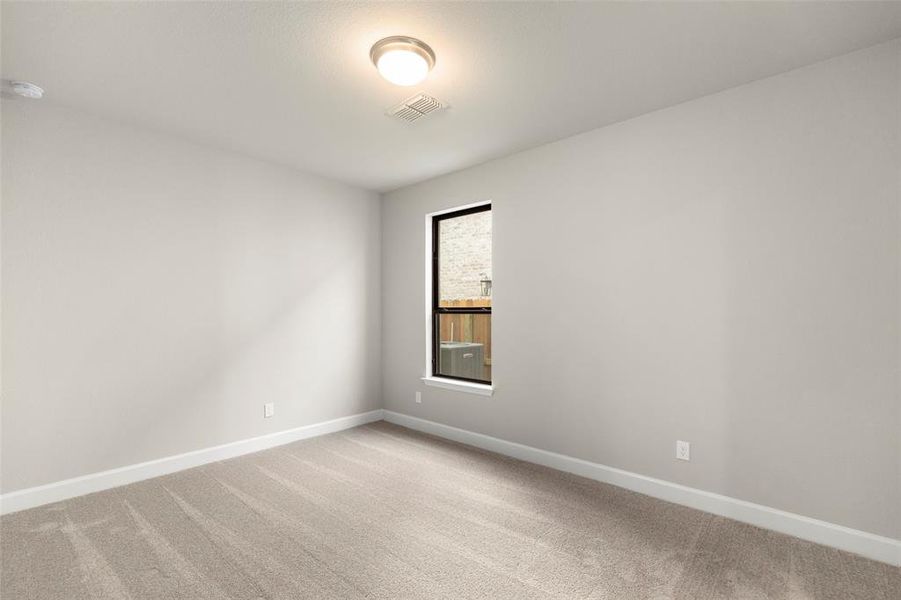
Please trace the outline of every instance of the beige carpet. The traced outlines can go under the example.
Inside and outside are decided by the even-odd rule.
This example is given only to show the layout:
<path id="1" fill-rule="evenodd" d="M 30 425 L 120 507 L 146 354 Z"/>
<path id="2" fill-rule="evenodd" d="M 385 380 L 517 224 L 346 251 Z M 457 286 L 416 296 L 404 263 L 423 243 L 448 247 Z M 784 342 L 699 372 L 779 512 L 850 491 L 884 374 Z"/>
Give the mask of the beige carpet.
<path id="1" fill-rule="evenodd" d="M 573 476 L 505 458 L 383 423 L 379 423 L 3 517 L 2 522 L 2 599 L 324 599 L 335 598 L 510 599 L 555 598 L 662 599 L 762 598 L 895 600 L 901 597 L 901 573 L 899 569 Z"/>

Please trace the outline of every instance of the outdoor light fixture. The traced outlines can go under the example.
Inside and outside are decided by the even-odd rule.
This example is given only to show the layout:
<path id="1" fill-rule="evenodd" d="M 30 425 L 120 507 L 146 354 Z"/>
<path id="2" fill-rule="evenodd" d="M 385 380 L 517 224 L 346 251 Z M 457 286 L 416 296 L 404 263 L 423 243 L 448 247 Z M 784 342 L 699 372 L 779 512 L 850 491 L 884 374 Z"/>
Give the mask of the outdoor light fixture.
<path id="1" fill-rule="evenodd" d="M 383 78 L 396 85 L 403 86 L 410 86 L 415 85 L 423 81 L 435 64 L 435 53 L 427 44 L 415 38 L 404 36 L 391 36 L 383 39 L 375 43 L 370 52 L 370 58 Z"/>

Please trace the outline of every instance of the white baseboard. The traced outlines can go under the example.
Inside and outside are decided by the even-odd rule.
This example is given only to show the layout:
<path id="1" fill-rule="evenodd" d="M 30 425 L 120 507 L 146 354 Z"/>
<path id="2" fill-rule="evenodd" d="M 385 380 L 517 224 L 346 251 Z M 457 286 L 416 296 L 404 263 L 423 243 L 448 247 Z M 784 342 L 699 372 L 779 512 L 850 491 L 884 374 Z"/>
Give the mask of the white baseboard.
<path id="1" fill-rule="evenodd" d="M 392 423 L 529 462 L 549 467 L 620 487 L 668 501 L 846 551 L 901 567 L 901 541 L 717 494 L 571 457 L 414 417 L 391 411 L 384 410 L 384 419 Z"/>
<path id="2" fill-rule="evenodd" d="M 0 495 L 0 514 L 6 514 L 179 471 L 186 469 L 259 451 L 300 440 L 339 431 L 383 419 L 399 425 L 501 454 L 611 484 L 647 495 L 850 552 L 901 567 L 901 541 L 717 494 L 500 439 L 387 410 L 371 411 L 155 460 L 96 473 Z"/>
<path id="3" fill-rule="evenodd" d="M 0 514 L 6 514 L 147 479 L 164 475 L 213 462 L 224 460 L 304 439 L 339 431 L 383 419 L 383 410 L 377 410 L 344 417 L 194 451 L 78 477 L 0 495 Z"/>

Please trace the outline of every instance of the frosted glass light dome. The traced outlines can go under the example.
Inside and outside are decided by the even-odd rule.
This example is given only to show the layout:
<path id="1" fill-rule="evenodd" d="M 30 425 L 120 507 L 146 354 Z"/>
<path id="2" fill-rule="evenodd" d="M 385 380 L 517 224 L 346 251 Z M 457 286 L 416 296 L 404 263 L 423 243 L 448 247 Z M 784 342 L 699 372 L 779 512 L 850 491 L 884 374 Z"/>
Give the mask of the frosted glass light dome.
<path id="1" fill-rule="evenodd" d="M 435 53 L 429 46 L 417 39 L 404 36 L 392 36 L 378 41 L 371 49 L 370 56 L 373 63 L 383 78 L 396 85 L 403 86 L 410 86 L 418 84 L 424 80 L 435 63 Z"/>

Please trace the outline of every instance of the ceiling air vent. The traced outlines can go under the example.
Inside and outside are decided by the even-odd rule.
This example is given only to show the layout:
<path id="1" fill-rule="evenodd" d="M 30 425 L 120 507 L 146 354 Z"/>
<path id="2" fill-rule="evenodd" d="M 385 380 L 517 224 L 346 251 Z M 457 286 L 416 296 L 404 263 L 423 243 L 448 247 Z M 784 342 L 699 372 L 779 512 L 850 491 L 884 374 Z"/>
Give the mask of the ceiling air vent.
<path id="1" fill-rule="evenodd" d="M 387 110 L 388 115 L 409 122 L 415 121 L 429 114 L 447 107 L 435 98 L 425 94 L 420 93 L 403 101 Z"/>

